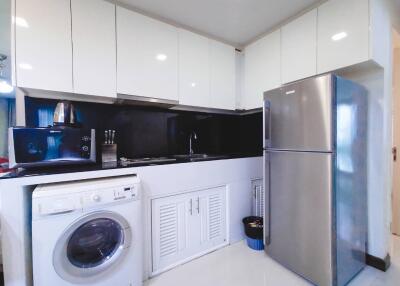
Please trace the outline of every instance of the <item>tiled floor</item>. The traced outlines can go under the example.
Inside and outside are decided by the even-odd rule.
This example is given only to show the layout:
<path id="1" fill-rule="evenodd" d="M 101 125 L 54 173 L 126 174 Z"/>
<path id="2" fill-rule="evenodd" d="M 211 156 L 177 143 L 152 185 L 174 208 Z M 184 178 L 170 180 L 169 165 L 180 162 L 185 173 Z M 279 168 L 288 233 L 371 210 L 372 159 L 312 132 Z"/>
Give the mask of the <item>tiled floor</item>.
<path id="1" fill-rule="evenodd" d="M 154 278 L 146 282 L 144 286 L 179 286 L 183 285 L 200 286 L 273 286 L 277 285 L 294 286 L 310 285 L 304 280 L 281 266 L 269 258 L 262 252 L 253 251 L 246 246 L 244 242 L 240 242 L 183 265 Z M 392 265 L 386 273 L 367 266 L 349 285 L 352 286 L 379 286 L 383 285 L 394 286 L 400 285 L 400 238 L 393 236 Z"/>

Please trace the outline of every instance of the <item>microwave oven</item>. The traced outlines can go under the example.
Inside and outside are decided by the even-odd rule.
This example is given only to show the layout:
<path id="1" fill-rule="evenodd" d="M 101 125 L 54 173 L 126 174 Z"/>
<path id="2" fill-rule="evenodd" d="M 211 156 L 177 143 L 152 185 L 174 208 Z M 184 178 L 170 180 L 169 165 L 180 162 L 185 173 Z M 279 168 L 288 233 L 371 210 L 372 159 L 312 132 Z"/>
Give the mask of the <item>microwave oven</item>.
<path id="1" fill-rule="evenodd" d="M 68 127 L 33 128 L 19 127 L 11 127 L 8 131 L 9 162 L 10 168 L 25 168 L 47 166 L 92 163 L 96 163 L 96 150 L 95 129 L 84 129 Z"/>

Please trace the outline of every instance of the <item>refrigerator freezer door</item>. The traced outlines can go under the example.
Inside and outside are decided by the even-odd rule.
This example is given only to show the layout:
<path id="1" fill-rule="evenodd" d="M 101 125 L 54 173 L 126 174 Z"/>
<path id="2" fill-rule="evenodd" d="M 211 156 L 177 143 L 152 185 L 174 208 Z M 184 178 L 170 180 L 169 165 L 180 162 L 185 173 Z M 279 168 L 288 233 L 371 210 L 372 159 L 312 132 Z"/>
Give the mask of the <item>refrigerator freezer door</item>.
<path id="1" fill-rule="evenodd" d="M 328 152 L 332 150 L 332 120 L 333 86 L 334 76 L 330 75 L 324 75 L 314 78 L 308 79 L 295 83 L 270 91 L 264 93 L 264 123 L 266 127 L 270 126 L 269 130 L 264 131 L 265 140 L 264 145 L 266 149 L 289 150 L 318 151 Z"/>
<path id="2" fill-rule="evenodd" d="M 334 277 L 332 263 L 332 205 L 332 185 L 332 154 L 326 153 L 298 152 L 274 151 L 265 153 L 265 213 L 264 217 L 265 223 L 265 234 L 266 252 L 274 259 L 284 266 L 309 280 L 317 285 L 324 286 L 332 285 Z"/>

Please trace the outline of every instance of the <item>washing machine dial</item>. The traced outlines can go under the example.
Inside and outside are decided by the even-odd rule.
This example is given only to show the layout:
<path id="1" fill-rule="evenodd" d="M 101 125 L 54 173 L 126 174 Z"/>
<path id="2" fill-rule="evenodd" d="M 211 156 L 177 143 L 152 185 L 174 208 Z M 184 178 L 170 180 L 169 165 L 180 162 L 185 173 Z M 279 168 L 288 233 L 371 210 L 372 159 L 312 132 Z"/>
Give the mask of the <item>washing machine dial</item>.
<path id="1" fill-rule="evenodd" d="M 92 201 L 95 202 L 100 202 L 101 200 L 101 196 L 97 194 L 93 194 L 91 197 Z"/>

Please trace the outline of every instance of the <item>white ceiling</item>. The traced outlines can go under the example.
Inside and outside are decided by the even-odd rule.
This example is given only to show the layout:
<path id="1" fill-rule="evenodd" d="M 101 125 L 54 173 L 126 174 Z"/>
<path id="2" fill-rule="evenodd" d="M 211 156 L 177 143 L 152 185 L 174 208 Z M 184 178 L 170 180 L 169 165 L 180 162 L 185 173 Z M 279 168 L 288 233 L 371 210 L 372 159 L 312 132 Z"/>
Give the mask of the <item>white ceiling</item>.
<path id="1" fill-rule="evenodd" d="M 285 21 L 321 1 L 322 0 L 119 0 L 118 2 L 122 3 L 138 11 L 176 25 L 188 28 L 194 31 L 220 39 L 237 47 L 241 47 Z"/>

